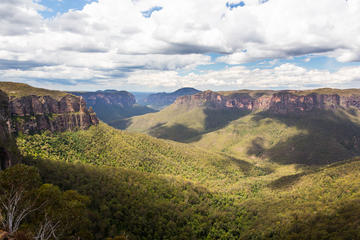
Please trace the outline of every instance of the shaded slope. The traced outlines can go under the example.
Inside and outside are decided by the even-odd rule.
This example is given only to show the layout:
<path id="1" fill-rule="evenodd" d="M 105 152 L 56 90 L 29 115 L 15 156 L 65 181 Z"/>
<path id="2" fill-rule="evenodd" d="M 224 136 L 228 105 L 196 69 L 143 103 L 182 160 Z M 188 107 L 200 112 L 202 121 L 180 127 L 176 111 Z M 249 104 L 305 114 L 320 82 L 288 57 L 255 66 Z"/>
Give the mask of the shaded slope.
<path id="1" fill-rule="evenodd" d="M 259 214 L 252 226 L 252 229 L 243 236 L 242 239 L 357 239 L 360 237 L 359 233 L 360 211 L 360 186 L 359 177 L 360 165 L 359 158 L 356 158 L 351 161 L 340 163 L 311 171 L 307 171 L 300 175 L 293 175 L 295 181 L 288 182 L 289 176 L 286 179 L 278 180 L 258 190 L 258 196 L 242 203 L 243 207 L 250 212 Z"/>
<path id="2" fill-rule="evenodd" d="M 317 169 L 305 171 L 301 174 L 287 176 L 276 179 L 269 183 L 258 181 L 244 186 L 233 195 L 226 195 L 210 193 L 207 189 L 170 177 L 161 177 L 151 174 L 128 170 L 105 167 L 66 163 L 57 161 L 28 160 L 29 163 L 38 167 L 44 180 L 51 183 L 58 185 L 63 189 L 75 189 L 81 193 L 90 196 L 92 213 L 91 218 L 93 224 L 92 228 L 96 231 L 93 237 L 97 239 L 102 239 L 106 236 L 112 236 L 125 232 L 129 239 L 315 239 L 359 239 L 360 205 L 360 163 L 358 158 L 351 161 L 340 163 Z"/>
<path id="3" fill-rule="evenodd" d="M 174 104 L 156 113 L 148 114 L 141 116 L 131 118 L 123 121 L 123 129 L 133 132 L 139 132 L 146 133 L 152 136 L 160 138 L 173 140 L 181 142 L 192 142 L 200 139 L 202 134 L 224 127 L 230 122 L 243 116 L 249 113 L 245 110 L 229 109 L 213 109 L 201 106 L 188 108 L 185 106 L 181 106 Z"/>
<path id="4" fill-rule="evenodd" d="M 170 177 L 164 177 L 123 169 L 88 165 L 84 164 L 74 164 L 56 161 L 38 160 L 34 161 L 28 160 L 28 163 L 39 168 L 42 177 L 45 181 L 59 186 L 63 189 L 74 189 L 90 197 L 91 203 L 89 207 L 91 211 L 89 229 L 93 234 L 90 239 L 105 239 L 106 237 L 123 236 L 130 240 L 141 239 L 206 239 L 213 232 L 221 231 L 221 227 L 213 224 L 217 222 L 232 222 L 231 227 L 239 231 L 244 227 L 241 219 L 236 217 L 243 213 L 234 214 L 236 208 L 226 205 L 224 198 L 211 193 L 206 189 L 184 181 Z"/>
<path id="5" fill-rule="evenodd" d="M 347 159 L 354 156 L 360 155 L 360 121 L 358 117 L 341 110 L 335 111 L 317 111 L 310 113 L 299 115 L 280 115 L 263 112 L 252 114 L 237 120 L 220 130 L 203 135 L 201 139 L 195 145 L 247 159 L 254 157 L 261 159 L 283 164 L 295 163 L 302 164 L 326 164 Z"/>

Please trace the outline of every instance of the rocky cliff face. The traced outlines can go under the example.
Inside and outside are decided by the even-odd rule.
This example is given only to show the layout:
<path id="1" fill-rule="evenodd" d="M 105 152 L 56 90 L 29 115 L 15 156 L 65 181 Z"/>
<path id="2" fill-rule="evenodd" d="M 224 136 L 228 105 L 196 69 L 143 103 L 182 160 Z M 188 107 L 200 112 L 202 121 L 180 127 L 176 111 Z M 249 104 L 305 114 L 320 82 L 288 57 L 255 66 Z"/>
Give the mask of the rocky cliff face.
<path id="1" fill-rule="evenodd" d="M 2 170 L 10 166 L 15 163 L 16 156 L 15 158 L 16 153 L 14 152 L 13 151 L 15 145 L 16 147 L 15 141 L 12 137 L 11 132 L 11 123 L 10 118 L 9 103 L 7 95 L 2 91 L 0 89 L 0 170 Z"/>
<path id="2" fill-rule="evenodd" d="M 353 107 L 360 110 L 360 93 L 348 95 L 335 94 L 309 93 L 297 91 L 282 91 L 271 93 L 272 94 L 266 93 L 257 95 L 251 95 L 251 91 L 239 93 L 235 93 L 228 95 L 224 95 L 216 92 L 206 91 L 190 96 L 179 97 L 175 102 L 175 104 L 188 107 L 203 106 L 214 109 L 237 109 L 255 111 L 259 110 L 268 111 L 272 113 L 282 114 L 308 112 L 318 109 L 319 110 L 326 110 L 340 108 L 348 108 Z"/>
<path id="3" fill-rule="evenodd" d="M 135 99 L 134 95 L 126 91 L 106 90 L 105 91 L 87 92 L 70 92 L 73 94 L 77 96 L 82 96 L 85 100 L 88 106 L 93 106 L 101 104 L 113 105 L 117 105 L 124 108 L 130 107 L 136 103 L 136 99 Z"/>
<path id="4" fill-rule="evenodd" d="M 33 95 L 21 97 L 9 97 L 9 109 L 11 117 L 11 133 L 34 133 L 46 130 L 49 130 L 53 132 L 60 131 L 60 132 L 69 130 L 86 129 L 92 125 L 98 124 L 98 120 L 94 112 L 86 108 L 85 100 L 81 97 L 74 96 L 69 94 L 64 96 L 59 100 L 55 99 L 50 96 L 37 96 Z"/>
<path id="5" fill-rule="evenodd" d="M 82 129 L 86 129 L 93 125 L 99 124 L 95 113 L 91 110 L 87 109 L 84 98 L 64 93 L 42 89 L 37 89 L 23 84 L 11 83 L 0 83 L 0 170 L 8 167 L 16 163 L 17 155 L 17 149 L 14 136 L 20 133 L 27 134 L 38 133 L 47 130 L 54 132 L 72 131 Z"/>

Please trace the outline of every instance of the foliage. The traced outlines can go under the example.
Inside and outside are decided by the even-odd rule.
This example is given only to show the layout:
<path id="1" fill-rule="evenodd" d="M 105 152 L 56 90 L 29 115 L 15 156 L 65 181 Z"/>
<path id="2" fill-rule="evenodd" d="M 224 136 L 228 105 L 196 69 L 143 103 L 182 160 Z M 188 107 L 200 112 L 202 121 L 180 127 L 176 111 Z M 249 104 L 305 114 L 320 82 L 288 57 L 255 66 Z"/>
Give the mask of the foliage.
<path id="1" fill-rule="evenodd" d="M 247 228 L 247 219 L 242 211 L 235 211 L 234 200 L 225 198 L 217 194 L 213 194 L 203 187 L 197 186 L 192 183 L 170 177 L 162 177 L 151 174 L 128 170 L 107 167 L 93 166 L 86 164 L 72 164 L 55 161 L 38 160 L 34 161 L 28 160 L 28 163 L 33 164 L 38 167 L 42 176 L 45 180 L 59 186 L 63 189 L 73 189 L 91 197 L 91 210 L 90 221 L 94 224 L 90 226 L 95 239 L 103 239 L 109 237 L 122 240 L 125 236 L 129 239 L 212 239 L 212 236 L 220 236 L 225 228 L 232 232 L 227 234 L 232 239 L 243 230 Z"/>
<path id="2" fill-rule="evenodd" d="M 339 110 L 337 111 L 321 111 L 308 113 L 300 115 L 277 115 L 262 112 L 248 115 L 232 122 L 227 126 L 219 130 L 203 135 L 201 139 L 195 145 L 205 148 L 209 148 L 232 155 L 232 156 L 252 161 L 252 158 L 260 159 L 259 161 L 269 160 L 276 163 L 283 164 L 289 164 L 293 163 L 313 165 L 329 164 L 333 162 L 345 160 L 360 154 L 360 146 L 358 143 L 360 139 L 360 122 L 359 118 L 344 111 Z"/>
<path id="3" fill-rule="evenodd" d="M 308 170 L 291 178 L 289 176 L 282 181 L 282 177 L 266 185 L 262 184 L 254 185 L 241 195 L 211 192 L 206 189 L 195 184 L 170 177 L 162 177 L 148 173 L 107 167 L 93 166 L 86 164 L 72 164 L 56 161 L 28 160 L 28 163 L 36 166 L 45 180 L 59 186 L 62 189 L 75 189 L 81 193 L 90 196 L 91 200 L 90 208 L 92 212 L 89 216 L 93 224 L 88 226 L 96 239 L 102 239 L 106 237 L 136 239 L 337 239 L 347 235 L 351 239 L 360 238 L 358 226 L 360 219 L 360 184 L 358 180 L 360 176 L 360 158 L 355 160 L 325 167 L 318 169 Z"/>
<path id="4" fill-rule="evenodd" d="M 267 170 L 252 166 L 252 165 L 241 160 L 210 152 L 184 144 L 157 139 L 152 137 L 140 134 L 133 134 L 114 129 L 104 124 L 98 126 L 94 126 L 87 130 L 72 132 L 68 132 L 53 134 L 49 132 L 35 135 L 23 135 L 17 139 L 19 148 L 23 155 L 38 158 L 60 161 L 89 163 L 101 166 L 112 166 L 138 170 L 144 172 L 177 176 L 204 184 L 214 189 L 223 189 L 229 184 L 233 183 L 247 175 L 253 175 L 266 174 Z"/>
<path id="5" fill-rule="evenodd" d="M 52 231 L 53 236 L 57 236 L 61 239 L 67 239 L 79 237 L 91 237 L 86 227 L 89 223 L 87 219 L 87 211 L 86 204 L 90 201 L 86 197 L 81 195 L 74 191 L 67 191 L 63 192 L 57 187 L 50 184 L 41 184 L 40 176 L 37 168 L 23 165 L 20 164 L 0 172 L 0 189 L 1 193 L 0 202 L 0 210 L 2 226 L 6 230 L 11 234 L 20 235 L 29 231 L 37 240 L 35 233 L 42 228 L 48 228 L 50 223 L 54 223 Z"/>

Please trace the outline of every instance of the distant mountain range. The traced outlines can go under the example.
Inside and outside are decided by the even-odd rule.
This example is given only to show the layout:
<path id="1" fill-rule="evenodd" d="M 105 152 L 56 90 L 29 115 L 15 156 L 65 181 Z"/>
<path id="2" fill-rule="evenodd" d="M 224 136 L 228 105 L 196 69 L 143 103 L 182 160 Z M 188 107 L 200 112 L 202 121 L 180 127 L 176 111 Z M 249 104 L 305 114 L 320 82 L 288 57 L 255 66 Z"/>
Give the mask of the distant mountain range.
<path id="1" fill-rule="evenodd" d="M 192 88 L 182 88 L 170 93 L 166 93 L 166 92 L 152 94 L 143 99 L 143 104 L 148 105 L 156 109 L 160 109 L 164 107 L 172 104 L 177 98 L 181 96 L 192 95 L 200 92 L 199 90 Z"/>

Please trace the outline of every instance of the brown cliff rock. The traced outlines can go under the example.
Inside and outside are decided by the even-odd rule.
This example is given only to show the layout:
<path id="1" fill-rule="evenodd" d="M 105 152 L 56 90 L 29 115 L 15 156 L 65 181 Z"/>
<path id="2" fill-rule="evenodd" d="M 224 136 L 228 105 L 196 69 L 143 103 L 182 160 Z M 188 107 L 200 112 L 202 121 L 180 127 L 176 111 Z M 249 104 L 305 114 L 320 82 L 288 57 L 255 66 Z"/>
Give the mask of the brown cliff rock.
<path id="1" fill-rule="evenodd" d="M 261 94 L 258 96 L 254 95 L 251 91 L 226 95 L 208 90 L 194 95 L 179 97 L 175 102 L 176 105 L 190 107 L 199 106 L 203 106 L 214 109 L 237 109 L 251 111 L 267 111 L 278 114 L 296 113 L 307 112 L 315 110 L 327 110 L 341 108 L 347 109 L 351 107 L 356 108 L 360 110 L 360 94 L 342 95 L 334 93 L 328 94 L 317 93 L 311 92 L 307 93 L 296 91 L 281 91 L 268 94 Z"/>
<path id="2" fill-rule="evenodd" d="M 59 100 L 57 100 L 49 96 L 36 96 L 34 95 L 17 98 L 18 97 L 10 97 L 9 100 L 11 119 L 11 132 L 16 133 L 22 132 L 23 133 L 34 133 L 46 130 L 49 130 L 53 132 L 60 131 L 60 132 L 69 130 L 86 129 L 92 125 L 98 124 L 98 120 L 94 112 L 90 111 L 86 108 L 85 100 L 81 97 L 74 96 L 69 94 L 63 97 Z"/>

